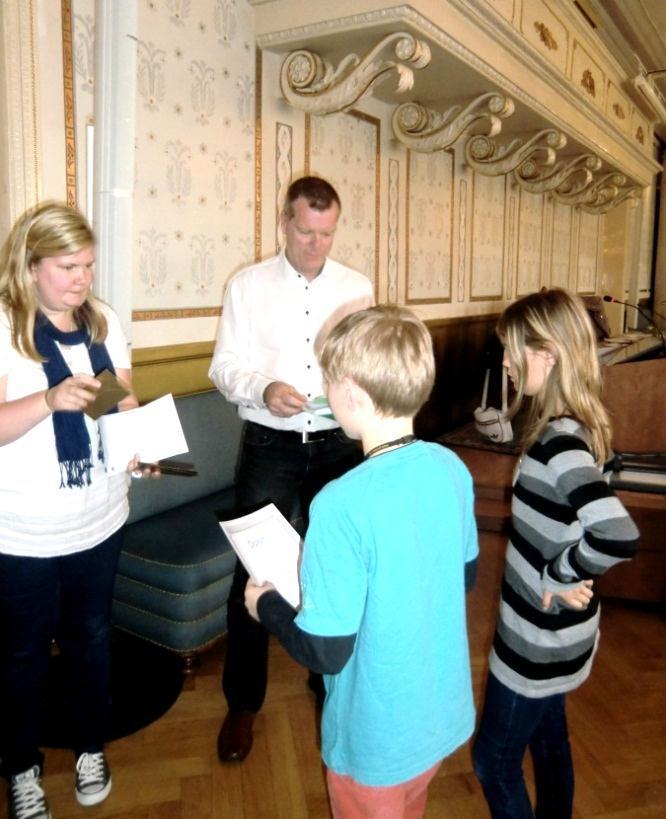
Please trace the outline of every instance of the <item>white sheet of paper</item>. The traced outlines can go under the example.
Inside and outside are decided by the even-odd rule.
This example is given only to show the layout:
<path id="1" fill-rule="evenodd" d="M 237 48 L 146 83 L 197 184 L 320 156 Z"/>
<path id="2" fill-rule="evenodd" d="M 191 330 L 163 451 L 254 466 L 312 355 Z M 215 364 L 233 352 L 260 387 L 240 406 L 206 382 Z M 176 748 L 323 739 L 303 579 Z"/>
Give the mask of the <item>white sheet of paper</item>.
<path id="1" fill-rule="evenodd" d="M 188 448 L 172 395 L 168 394 L 138 408 L 102 416 L 99 420 L 99 426 L 102 439 L 106 469 L 110 472 L 124 471 L 132 458 L 138 453 L 142 461 L 152 463 L 161 459 L 187 452 Z"/>
<path id="2" fill-rule="evenodd" d="M 300 589 L 298 571 L 300 552 L 300 536 L 279 511 L 275 505 L 271 503 L 258 510 L 242 517 L 227 521 L 221 521 L 220 525 L 243 564 L 255 583 L 261 585 L 265 582 L 270 582 L 289 603 L 296 608 L 300 605 Z"/>

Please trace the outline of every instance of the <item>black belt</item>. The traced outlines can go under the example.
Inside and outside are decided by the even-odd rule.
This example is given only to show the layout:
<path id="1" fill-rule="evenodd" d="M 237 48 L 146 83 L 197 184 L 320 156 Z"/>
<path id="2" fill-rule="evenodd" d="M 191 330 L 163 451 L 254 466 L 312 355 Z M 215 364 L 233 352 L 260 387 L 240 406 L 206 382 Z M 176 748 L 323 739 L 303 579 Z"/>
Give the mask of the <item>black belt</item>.
<path id="1" fill-rule="evenodd" d="M 248 420 L 246 423 L 259 428 L 270 429 L 273 434 L 293 442 L 297 440 L 304 444 L 314 443 L 328 440 L 340 432 L 340 427 L 325 430 L 301 431 L 281 430 L 268 427 Z"/>

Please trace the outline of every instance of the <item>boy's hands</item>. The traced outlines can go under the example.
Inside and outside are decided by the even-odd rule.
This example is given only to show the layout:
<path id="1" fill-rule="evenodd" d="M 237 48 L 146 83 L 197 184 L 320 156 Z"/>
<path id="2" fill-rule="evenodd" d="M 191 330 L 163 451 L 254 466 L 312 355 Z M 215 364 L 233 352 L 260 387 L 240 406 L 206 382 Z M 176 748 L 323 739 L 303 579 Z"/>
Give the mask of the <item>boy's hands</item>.
<path id="1" fill-rule="evenodd" d="M 545 591 L 542 598 L 542 606 L 545 611 L 550 607 L 554 595 L 558 596 L 570 607 L 576 609 L 586 609 L 593 596 L 592 588 L 593 584 L 593 580 L 584 580 L 579 587 L 565 592 L 560 592 L 554 593 L 549 591 Z"/>
<path id="2" fill-rule="evenodd" d="M 250 577 L 247 582 L 245 590 L 245 605 L 248 612 L 252 618 L 259 622 L 257 607 L 258 599 L 265 593 L 276 588 L 270 583 L 266 583 L 262 585 L 256 585 Z"/>

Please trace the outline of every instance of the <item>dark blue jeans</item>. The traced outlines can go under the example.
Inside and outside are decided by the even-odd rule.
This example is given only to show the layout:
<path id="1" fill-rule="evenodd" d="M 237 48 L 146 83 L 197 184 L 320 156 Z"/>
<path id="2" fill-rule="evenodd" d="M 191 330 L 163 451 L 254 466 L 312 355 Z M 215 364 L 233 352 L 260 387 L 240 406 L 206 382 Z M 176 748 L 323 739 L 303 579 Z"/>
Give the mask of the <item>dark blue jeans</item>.
<path id="1" fill-rule="evenodd" d="M 279 432 L 254 423 L 246 422 L 236 480 L 238 513 L 271 500 L 286 518 L 302 533 L 306 529 L 309 505 L 315 494 L 327 483 L 362 461 L 362 449 L 340 430 L 335 430 L 323 440 L 303 444 L 300 433 Z M 228 602 L 226 656 L 222 684 L 230 709 L 259 712 L 264 700 L 267 683 L 268 659 L 268 631 L 248 615 L 244 602 L 244 593 L 248 575 L 241 563 L 237 562 Z"/>
<path id="2" fill-rule="evenodd" d="M 4 774 L 10 776 L 37 764 L 42 767 L 43 757 L 39 749 L 42 726 L 42 703 L 52 640 L 56 639 L 62 658 L 68 695 L 63 706 L 72 732 L 74 754 L 102 750 L 110 709 L 110 646 L 112 590 L 123 533 L 122 528 L 104 542 L 90 549 L 67 556 L 44 558 L 20 557 L 0 554 L 0 748 Z"/>
<path id="3" fill-rule="evenodd" d="M 488 681 L 484 706 L 479 729 L 473 748 L 473 765 L 494 819 L 568 819 L 572 813 L 574 785 L 573 767 L 568 737 L 564 695 L 555 695 L 541 698 L 528 698 L 511 691 L 490 673 Z M 527 746 L 530 750 L 534 768 L 536 792 L 536 808 L 532 810 L 525 784 L 522 766 Z"/>

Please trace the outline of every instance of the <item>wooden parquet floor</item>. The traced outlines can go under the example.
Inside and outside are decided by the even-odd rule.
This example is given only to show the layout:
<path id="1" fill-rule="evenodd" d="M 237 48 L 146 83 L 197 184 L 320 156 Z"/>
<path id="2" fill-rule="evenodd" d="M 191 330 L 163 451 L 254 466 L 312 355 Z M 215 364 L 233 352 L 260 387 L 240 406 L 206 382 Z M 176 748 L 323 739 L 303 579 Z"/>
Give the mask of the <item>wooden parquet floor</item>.
<path id="1" fill-rule="evenodd" d="M 54 819 L 81 817 L 116 819 L 329 819 L 324 779 L 318 751 L 313 699 L 306 685 L 306 672 L 291 661 L 278 644 L 271 645 L 271 675 L 266 705 L 257 720 L 254 751 L 242 765 L 219 765 L 215 748 L 217 732 L 226 710 L 219 683 L 224 646 L 213 649 L 205 657 L 195 677 L 188 679 L 176 704 L 160 720 L 136 734 L 108 745 L 114 783 L 112 793 L 102 806 L 79 808 L 73 794 L 73 761 L 69 752 L 47 750 L 45 785 Z M 591 679 L 567 700 L 576 770 L 575 819 L 655 819 L 666 817 L 666 613 L 606 600 L 603 607 L 601 644 Z M 479 576 L 475 590 L 469 595 L 469 623 L 475 693 L 479 704 L 487 670 L 487 654 L 493 630 L 505 538 L 493 533 L 483 533 Z M 431 787 L 426 819 L 485 819 L 489 814 L 471 767 L 469 744 L 445 761 Z M 6 819 L 4 784 L 0 786 L 0 819 Z"/>

